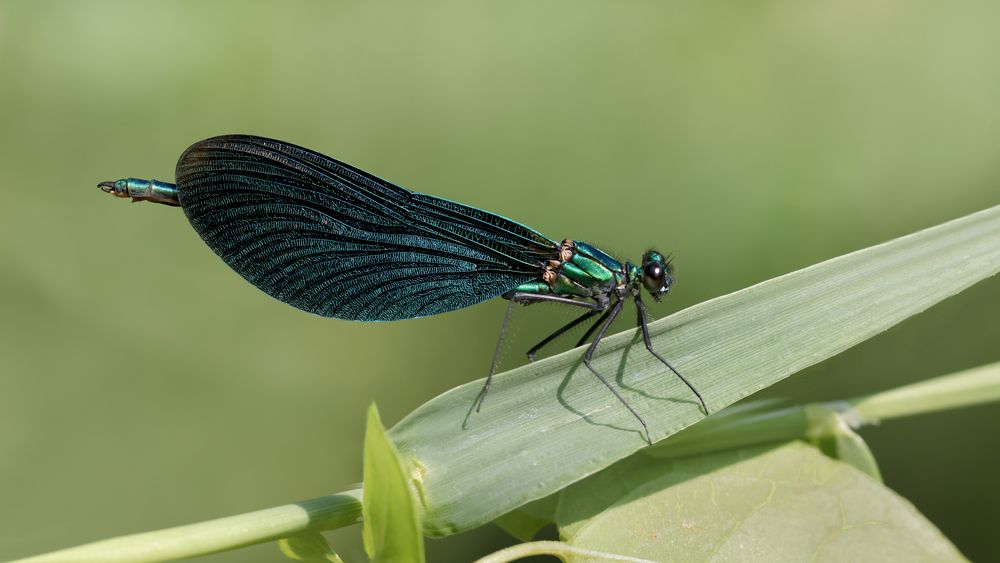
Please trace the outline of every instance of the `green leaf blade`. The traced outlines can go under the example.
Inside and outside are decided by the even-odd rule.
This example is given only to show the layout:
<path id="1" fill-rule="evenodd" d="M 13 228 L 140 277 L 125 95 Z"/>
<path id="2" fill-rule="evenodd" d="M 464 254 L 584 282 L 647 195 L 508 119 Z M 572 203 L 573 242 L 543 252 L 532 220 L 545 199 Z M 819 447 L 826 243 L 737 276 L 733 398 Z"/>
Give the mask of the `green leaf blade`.
<path id="1" fill-rule="evenodd" d="M 795 440 L 780 446 L 759 447 L 676 460 L 637 457 L 612 468 L 602 479 L 587 480 L 564 491 L 557 522 L 566 541 L 574 546 L 660 561 L 745 560 L 784 561 L 963 561 L 962 555 L 911 503 L 849 464 L 825 456 L 816 449 Z M 632 482 L 623 492 L 609 496 L 608 484 L 628 477 Z"/>
<path id="2" fill-rule="evenodd" d="M 364 493 L 362 501 L 363 523 L 363 541 L 366 553 L 373 562 L 410 563 L 424 563 L 423 539 L 419 519 L 410 485 L 397 451 L 382 425 L 376 408 L 373 403 L 369 408 L 364 446 Z"/>
<path id="3" fill-rule="evenodd" d="M 1000 270 L 1000 207 L 996 207 L 825 262 L 689 308 L 650 325 L 653 343 L 701 391 L 713 412 L 871 337 Z M 419 408 L 389 431 L 402 454 L 422 469 L 417 482 L 425 512 L 424 529 L 430 535 L 445 535 L 478 526 L 530 500 L 544 497 L 633 453 L 645 445 L 636 422 L 580 364 L 581 350 L 575 350 L 499 375 L 480 413 L 469 410 L 481 386 L 481 380 L 453 389 Z M 690 392 L 641 347 L 633 330 L 606 338 L 594 360 L 595 367 L 616 380 L 625 398 L 645 417 L 656 441 L 705 418 Z"/>

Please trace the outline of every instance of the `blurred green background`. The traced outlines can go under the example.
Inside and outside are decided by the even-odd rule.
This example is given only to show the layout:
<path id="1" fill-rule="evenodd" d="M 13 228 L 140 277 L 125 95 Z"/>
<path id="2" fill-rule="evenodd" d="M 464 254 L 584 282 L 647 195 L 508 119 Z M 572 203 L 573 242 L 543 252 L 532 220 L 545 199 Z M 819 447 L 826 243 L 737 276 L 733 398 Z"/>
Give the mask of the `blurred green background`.
<path id="1" fill-rule="evenodd" d="M 0 507 L 0 559 L 262 508 L 341 490 L 360 479 L 364 409 L 376 400 L 388 425 L 439 392 L 486 374 L 505 303 L 501 301 L 418 321 L 364 324 L 322 319 L 271 300 L 233 273 L 201 242 L 178 209 L 115 200 L 98 192 L 95 182 L 131 175 L 172 181 L 174 162 L 190 142 L 237 131 L 281 138 L 335 156 L 405 186 L 505 214 L 555 238 L 578 237 L 629 258 L 654 245 L 677 256 L 678 284 L 658 316 L 802 267 L 1000 202 L 1000 4 L 988 1 L 666 2 L 402 2 L 0 1 Z M 908 497 L 973 560 L 1000 560 L 999 406 L 986 406 L 898 421 L 865 431 L 889 486 Z M 763 396 L 822 401 L 876 391 L 1000 359 L 997 323 L 1000 283 L 991 279 L 884 334 L 771 388 Z M 465 561 L 512 541 L 495 528 L 487 527 L 428 545 L 431 561 Z M 505 367 L 518 366 L 526 348 L 572 314 L 542 307 L 519 312 Z M 363 560 L 359 527 L 330 534 L 336 548 L 351 561 Z M 280 561 L 275 545 L 211 557 L 215 561 Z"/>

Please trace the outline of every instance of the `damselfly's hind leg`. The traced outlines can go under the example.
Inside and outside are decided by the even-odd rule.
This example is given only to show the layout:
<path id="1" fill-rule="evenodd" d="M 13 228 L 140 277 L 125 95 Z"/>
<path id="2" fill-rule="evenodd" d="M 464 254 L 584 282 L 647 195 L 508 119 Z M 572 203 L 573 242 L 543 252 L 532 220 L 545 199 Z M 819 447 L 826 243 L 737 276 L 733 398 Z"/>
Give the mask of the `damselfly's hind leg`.
<path id="1" fill-rule="evenodd" d="M 595 314 L 604 310 L 603 306 L 597 303 L 575 300 L 571 298 L 548 294 L 539 294 L 523 292 L 513 292 L 503 296 L 511 301 L 510 302 L 503 322 L 488 376 L 475 402 L 475 409 L 478 413 L 491 385 L 493 376 L 498 366 L 500 353 L 506 330 L 512 311 L 514 303 L 528 304 L 538 302 L 554 302 L 589 309 L 587 313 L 560 329 L 555 333 L 541 342 L 529 351 L 529 361 L 533 360 L 533 355 L 543 346 L 547 344 L 564 332 Z"/>

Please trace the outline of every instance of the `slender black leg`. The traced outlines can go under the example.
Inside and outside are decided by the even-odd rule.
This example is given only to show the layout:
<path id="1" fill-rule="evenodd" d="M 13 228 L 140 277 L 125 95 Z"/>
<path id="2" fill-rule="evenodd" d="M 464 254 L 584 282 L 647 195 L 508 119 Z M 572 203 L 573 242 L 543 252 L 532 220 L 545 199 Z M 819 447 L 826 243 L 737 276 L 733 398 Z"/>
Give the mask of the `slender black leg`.
<path id="1" fill-rule="evenodd" d="M 493 376 L 498 365 L 499 355 L 507 326 L 510 318 L 514 302 L 527 304 L 544 301 L 560 303 L 585 308 L 595 312 L 604 310 L 603 306 L 598 303 L 584 302 L 556 295 L 544 294 L 537 294 L 522 292 L 513 292 L 504 295 L 510 302 L 501 329 L 490 370 L 483 387 L 475 402 L 476 412 L 479 412 L 491 385 Z"/>
<path id="2" fill-rule="evenodd" d="M 590 337 L 598 327 L 602 325 L 609 315 L 612 309 L 608 309 L 595 323 L 591 325 L 575 345 L 575 347 L 579 347 L 583 345 Z"/>
<path id="3" fill-rule="evenodd" d="M 533 361 L 535 356 L 539 350 L 569 330 L 582 323 L 597 314 L 598 310 L 592 310 L 585 313 L 581 316 L 571 321 L 550 335 L 528 350 L 527 355 L 529 363 Z M 588 335 L 593 329 L 591 328 Z"/>
<path id="4" fill-rule="evenodd" d="M 476 412 L 479 412 L 486 395 L 491 385 L 492 379 L 498 364 L 499 356 L 502 346 L 506 329 L 509 322 L 514 304 L 511 299 L 502 324 L 500 334 L 496 346 L 490 369 L 484 385 L 475 402 L 476 406 Z"/>
<path id="5" fill-rule="evenodd" d="M 647 313 L 644 305 L 637 294 L 635 301 L 638 312 L 638 323 L 641 329 L 644 342 L 648 351 L 670 369 L 694 394 L 698 399 L 706 415 L 710 414 L 704 400 L 700 394 L 688 380 L 682 375 L 668 362 L 653 349 L 647 326 Z"/>
<path id="6" fill-rule="evenodd" d="M 608 380 L 603 377 L 591 364 L 592 357 L 599 343 L 610 326 L 623 308 L 624 300 L 619 300 L 610 310 L 607 320 L 602 324 L 595 338 L 586 352 L 584 356 L 583 361 L 586 366 L 618 399 L 640 423 L 643 427 L 646 440 L 650 445 L 652 444 L 647 425 L 643 418 L 630 406 Z"/>
<path id="7" fill-rule="evenodd" d="M 546 301 L 576 306 L 591 309 L 588 313 L 574 320 L 558 330 L 528 351 L 529 361 L 533 361 L 535 354 L 544 346 L 568 330 L 583 322 L 598 312 L 604 311 L 603 315 L 590 327 L 581 339 L 577 342 L 576 347 L 581 346 L 608 315 L 610 311 L 606 306 L 596 302 L 587 302 L 559 296 L 525 293 L 513 293 L 509 299 L 527 304 L 535 302 Z"/>

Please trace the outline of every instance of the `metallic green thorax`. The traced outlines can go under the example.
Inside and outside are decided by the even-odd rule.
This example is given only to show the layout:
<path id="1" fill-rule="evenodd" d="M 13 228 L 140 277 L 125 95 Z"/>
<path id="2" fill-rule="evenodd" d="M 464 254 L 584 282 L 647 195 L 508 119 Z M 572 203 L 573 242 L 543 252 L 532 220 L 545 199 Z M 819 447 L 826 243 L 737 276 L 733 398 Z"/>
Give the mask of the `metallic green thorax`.
<path id="1" fill-rule="evenodd" d="M 135 202 L 142 201 L 149 201 L 174 206 L 180 206 L 178 195 L 178 190 L 176 185 L 156 180 L 149 180 L 134 178 L 126 178 L 111 182 L 103 182 L 99 184 L 102 190 L 117 197 L 130 198 Z"/>
<path id="2" fill-rule="evenodd" d="M 534 280 L 520 284 L 513 292 L 540 294 L 551 294 L 600 299 L 613 293 L 616 288 L 622 289 L 641 276 L 641 269 L 629 263 L 623 264 L 597 248 L 582 241 L 566 240 L 561 245 L 560 260 L 550 261 L 543 272 L 541 280 Z"/>

